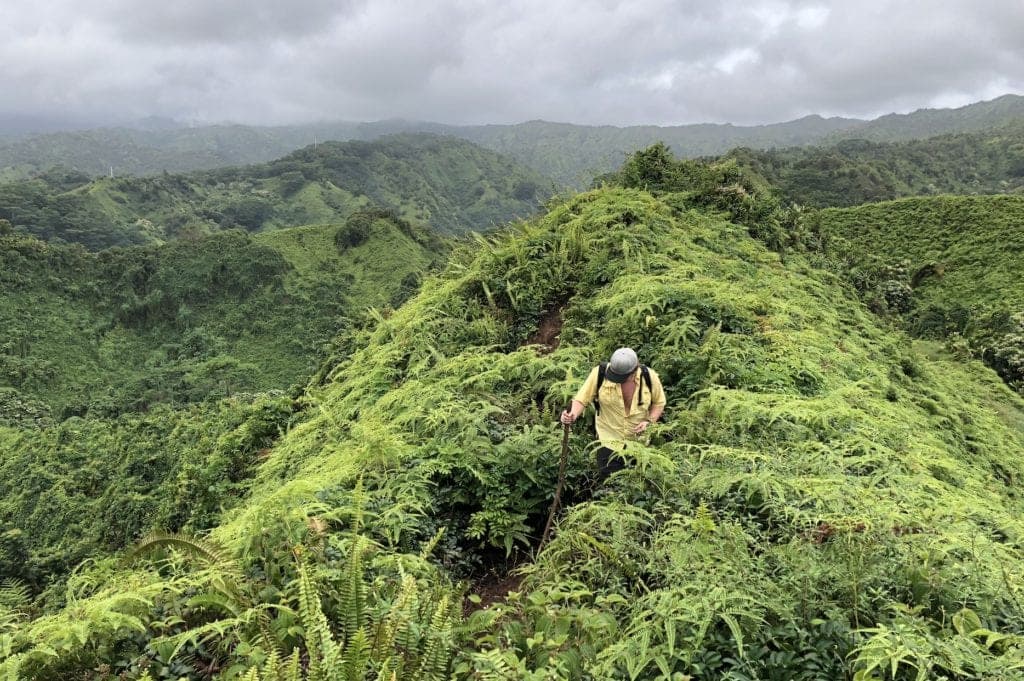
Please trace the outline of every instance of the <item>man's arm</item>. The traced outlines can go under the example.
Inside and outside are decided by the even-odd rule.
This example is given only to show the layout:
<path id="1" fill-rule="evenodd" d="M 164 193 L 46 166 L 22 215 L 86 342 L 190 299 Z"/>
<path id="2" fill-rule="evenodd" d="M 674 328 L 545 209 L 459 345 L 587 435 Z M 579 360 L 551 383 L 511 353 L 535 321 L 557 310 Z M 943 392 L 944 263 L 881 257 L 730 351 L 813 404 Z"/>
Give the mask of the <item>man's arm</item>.
<path id="1" fill-rule="evenodd" d="M 577 420 L 582 414 L 586 407 L 594 398 L 596 394 L 598 367 L 594 367 L 591 371 L 581 387 L 574 397 L 568 410 L 563 411 L 560 419 L 563 424 L 571 424 Z"/>
<path id="2" fill-rule="evenodd" d="M 573 398 L 570 409 L 562 412 L 561 421 L 564 424 L 571 424 L 575 422 L 583 412 L 586 406 L 581 402 L 574 399 Z"/>

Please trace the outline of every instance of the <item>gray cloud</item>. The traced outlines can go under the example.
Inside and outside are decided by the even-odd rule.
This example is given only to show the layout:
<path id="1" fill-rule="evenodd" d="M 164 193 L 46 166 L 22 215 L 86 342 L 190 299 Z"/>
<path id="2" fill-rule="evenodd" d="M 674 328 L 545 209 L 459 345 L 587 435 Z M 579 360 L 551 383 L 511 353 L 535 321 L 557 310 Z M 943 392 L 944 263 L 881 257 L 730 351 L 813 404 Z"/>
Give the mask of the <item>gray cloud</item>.
<path id="1" fill-rule="evenodd" d="M 190 0 L 140 3 L 136 0 L 51 0 L 17 7 L 0 6 L 0 87 L 7 95 L 0 103 L 0 114 L 67 114 L 123 120 L 155 114 L 201 121 L 280 123 L 320 119 L 364 120 L 395 117 L 469 123 L 518 121 L 536 118 L 610 124 L 715 122 L 754 123 L 784 120 L 808 114 L 867 116 L 928 106 L 954 106 L 1008 92 L 1024 92 L 1024 12 L 1018 0 L 867 0 L 861 2 L 798 0 L 637 0 L 633 2 L 549 0 L 437 0 L 431 3 L 385 0 Z"/>

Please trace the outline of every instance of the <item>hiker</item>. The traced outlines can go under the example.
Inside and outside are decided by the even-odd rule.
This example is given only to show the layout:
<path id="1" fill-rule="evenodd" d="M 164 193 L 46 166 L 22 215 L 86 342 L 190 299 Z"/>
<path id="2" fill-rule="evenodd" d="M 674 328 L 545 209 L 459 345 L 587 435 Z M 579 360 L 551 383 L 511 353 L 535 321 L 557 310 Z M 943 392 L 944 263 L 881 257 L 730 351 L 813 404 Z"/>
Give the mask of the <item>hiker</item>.
<path id="1" fill-rule="evenodd" d="M 594 402 L 596 414 L 595 423 L 600 447 L 597 451 L 598 485 L 613 473 L 623 469 L 625 465 L 622 452 L 627 449 L 629 441 L 642 441 L 644 432 L 660 418 L 667 402 L 659 376 L 647 367 L 640 364 L 635 351 L 630 348 L 619 348 L 612 355 L 609 361 L 594 367 L 572 401 L 570 409 L 562 412 L 561 419 L 562 424 L 574 424 L 589 403 Z"/>

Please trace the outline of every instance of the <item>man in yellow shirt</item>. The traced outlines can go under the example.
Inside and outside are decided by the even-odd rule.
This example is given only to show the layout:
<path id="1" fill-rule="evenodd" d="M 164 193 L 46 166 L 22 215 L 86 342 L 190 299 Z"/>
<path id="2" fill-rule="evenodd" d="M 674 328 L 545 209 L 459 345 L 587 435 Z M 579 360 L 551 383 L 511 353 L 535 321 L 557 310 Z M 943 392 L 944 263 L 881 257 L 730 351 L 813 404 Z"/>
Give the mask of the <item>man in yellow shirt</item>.
<path id="1" fill-rule="evenodd" d="M 573 424 L 591 402 L 595 403 L 596 414 L 595 424 L 601 447 L 597 450 L 598 483 L 602 482 L 606 477 L 624 467 L 623 452 L 631 441 L 641 440 L 644 433 L 651 424 L 656 423 L 662 414 L 666 403 L 663 387 L 657 374 L 639 363 L 636 353 L 630 348 L 619 348 L 612 355 L 609 361 L 594 368 L 573 399 L 569 410 L 563 411 L 560 421 L 565 424 Z"/>

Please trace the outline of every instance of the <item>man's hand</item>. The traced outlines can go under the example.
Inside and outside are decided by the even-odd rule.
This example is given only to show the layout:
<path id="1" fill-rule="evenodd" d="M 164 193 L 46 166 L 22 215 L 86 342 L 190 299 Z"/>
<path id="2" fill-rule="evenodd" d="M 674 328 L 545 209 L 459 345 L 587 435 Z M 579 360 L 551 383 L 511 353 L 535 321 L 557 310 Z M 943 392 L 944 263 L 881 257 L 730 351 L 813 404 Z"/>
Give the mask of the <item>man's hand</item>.
<path id="1" fill-rule="evenodd" d="M 640 434 L 646 431 L 647 428 L 651 425 L 650 421 L 644 420 L 639 423 L 633 427 L 632 432 L 635 434 Z"/>
<path id="2" fill-rule="evenodd" d="M 573 424 L 583 412 L 585 408 L 582 403 L 574 399 L 571 403 L 570 409 L 563 411 L 560 418 L 561 423 L 568 425 Z"/>

